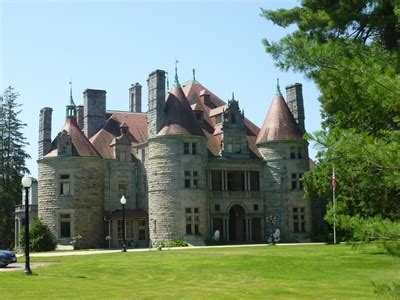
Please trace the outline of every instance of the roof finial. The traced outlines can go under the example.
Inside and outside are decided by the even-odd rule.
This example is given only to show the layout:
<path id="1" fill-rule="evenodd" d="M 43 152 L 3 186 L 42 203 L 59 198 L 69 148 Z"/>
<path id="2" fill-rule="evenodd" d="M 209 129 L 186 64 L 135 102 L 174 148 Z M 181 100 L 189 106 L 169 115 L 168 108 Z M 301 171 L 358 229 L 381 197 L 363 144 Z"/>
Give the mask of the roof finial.
<path id="1" fill-rule="evenodd" d="M 169 91 L 169 74 L 170 73 L 166 72 L 166 77 L 167 91 Z"/>
<path id="2" fill-rule="evenodd" d="M 195 74 L 195 68 L 193 68 L 193 81 L 196 81 Z"/>
<path id="3" fill-rule="evenodd" d="M 74 100 L 73 102 L 72 89 L 72 77 L 69 83 L 70 85 L 70 103 L 71 105 L 75 105 Z"/>
<path id="4" fill-rule="evenodd" d="M 180 86 L 178 78 L 177 65 L 179 61 L 175 58 L 175 84 L 176 86 Z"/>
<path id="5" fill-rule="evenodd" d="M 235 100 L 234 96 L 234 92 L 232 92 L 232 100 Z"/>
<path id="6" fill-rule="evenodd" d="M 280 90 L 279 79 L 280 78 L 277 78 L 277 82 L 276 93 L 277 96 L 282 97 L 282 94 Z"/>

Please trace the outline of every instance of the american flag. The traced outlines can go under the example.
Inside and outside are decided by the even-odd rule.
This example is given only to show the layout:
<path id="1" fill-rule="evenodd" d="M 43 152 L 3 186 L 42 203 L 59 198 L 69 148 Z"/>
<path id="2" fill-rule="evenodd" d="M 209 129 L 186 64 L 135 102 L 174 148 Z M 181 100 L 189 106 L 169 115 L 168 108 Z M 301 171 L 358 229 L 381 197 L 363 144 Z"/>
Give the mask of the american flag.
<path id="1" fill-rule="evenodd" d="M 336 178 L 334 169 L 333 167 L 332 174 L 332 186 L 335 191 L 336 188 Z"/>

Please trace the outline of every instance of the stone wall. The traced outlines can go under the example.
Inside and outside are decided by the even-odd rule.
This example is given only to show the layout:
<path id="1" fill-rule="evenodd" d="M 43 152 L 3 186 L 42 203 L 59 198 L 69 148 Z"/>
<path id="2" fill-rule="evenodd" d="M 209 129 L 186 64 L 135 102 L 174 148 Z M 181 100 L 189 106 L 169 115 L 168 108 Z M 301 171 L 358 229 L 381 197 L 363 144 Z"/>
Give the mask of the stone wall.
<path id="1" fill-rule="evenodd" d="M 159 137 L 149 140 L 149 154 L 147 167 L 148 175 L 149 225 L 151 243 L 155 245 L 162 241 L 180 238 L 187 240 L 203 240 L 207 234 L 208 230 L 206 190 L 206 174 L 207 154 L 206 141 L 204 137 L 186 136 L 167 136 L 165 137 Z M 186 236 L 186 213 L 185 208 L 193 208 L 198 207 L 200 220 L 200 236 Z M 198 171 L 198 183 L 197 188 L 185 188 L 185 171 Z M 183 154 L 183 142 L 197 142 L 197 154 Z"/>
<path id="2" fill-rule="evenodd" d="M 80 234 L 82 238 L 81 242 L 83 247 L 89 248 L 94 247 L 103 247 L 104 243 L 103 237 L 104 199 L 104 190 L 102 186 L 104 174 L 104 161 L 96 158 L 66 157 L 57 157 L 53 158 L 46 158 L 38 161 L 39 171 L 39 193 L 38 213 L 43 222 L 48 225 L 51 231 L 56 238 L 59 244 L 70 244 L 72 238 L 60 239 L 60 214 L 70 214 L 71 218 L 71 238 Z M 67 195 L 60 195 L 60 174 L 66 174 L 70 175 L 70 193 Z"/>

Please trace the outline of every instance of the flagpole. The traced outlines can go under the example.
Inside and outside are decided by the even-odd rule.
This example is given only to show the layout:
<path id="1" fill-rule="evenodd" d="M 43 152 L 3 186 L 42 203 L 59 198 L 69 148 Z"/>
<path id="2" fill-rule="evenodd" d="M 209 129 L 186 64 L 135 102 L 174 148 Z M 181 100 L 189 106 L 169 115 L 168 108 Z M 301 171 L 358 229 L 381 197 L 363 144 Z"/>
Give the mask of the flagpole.
<path id="1" fill-rule="evenodd" d="M 332 181 L 333 199 L 333 209 L 334 217 L 333 228 L 333 232 L 334 244 L 336 244 L 336 200 L 335 193 L 336 185 L 336 181 L 334 167 L 332 169 Z"/>

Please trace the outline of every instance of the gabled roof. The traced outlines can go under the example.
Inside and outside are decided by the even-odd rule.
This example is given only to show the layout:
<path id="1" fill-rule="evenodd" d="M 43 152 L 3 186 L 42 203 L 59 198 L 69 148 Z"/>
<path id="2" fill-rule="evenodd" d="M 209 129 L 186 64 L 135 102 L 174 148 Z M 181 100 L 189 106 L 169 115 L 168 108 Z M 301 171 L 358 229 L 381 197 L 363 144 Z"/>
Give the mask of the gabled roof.
<path id="1" fill-rule="evenodd" d="M 299 140 L 303 139 L 299 128 L 282 95 L 275 95 L 272 102 L 256 141 L 257 144 L 265 142 L 276 141 Z"/>
<path id="2" fill-rule="evenodd" d="M 115 138 L 119 137 L 121 134 L 121 127 L 128 127 L 129 131 L 129 137 L 133 145 L 139 144 L 147 141 L 148 132 L 147 125 L 147 114 L 143 113 L 121 112 L 117 112 L 109 111 L 107 114 L 107 120 L 105 126 L 92 137 L 90 141 L 94 146 L 101 154 L 105 158 L 114 158 L 114 152 L 112 147 L 110 147 Z"/>
<path id="3" fill-rule="evenodd" d="M 71 138 L 72 146 L 72 156 L 97 157 L 102 157 L 99 153 L 87 138 L 81 130 L 78 125 L 75 117 L 66 117 L 65 123 L 63 129 L 60 131 L 66 131 Z M 52 157 L 58 155 L 57 146 L 57 137 L 52 143 L 52 150 L 44 157 Z"/>
<path id="4" fill-rule="evenodd" d="M 171 92 L 168 93 L 167 99 L 165 104 L 164 115 L 164 120 L 160 130 L 157 135 L 158 136 L 168 135 L 185 134 L 195 135 L 200 136 L 204 136 L 204 134 L 194 117 L 192 109 L 181 87 L 182 86 L 177 85 L 172 88 Z"/>

